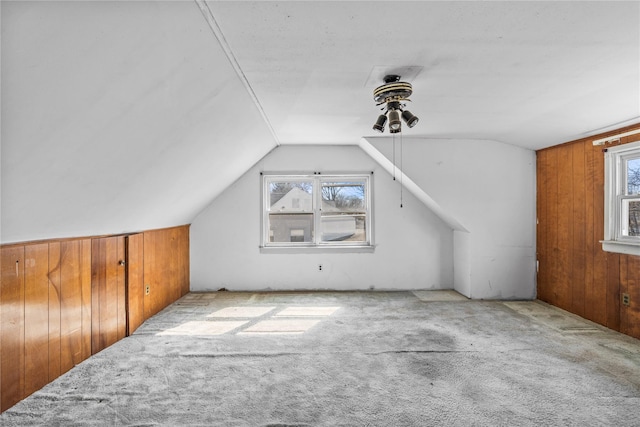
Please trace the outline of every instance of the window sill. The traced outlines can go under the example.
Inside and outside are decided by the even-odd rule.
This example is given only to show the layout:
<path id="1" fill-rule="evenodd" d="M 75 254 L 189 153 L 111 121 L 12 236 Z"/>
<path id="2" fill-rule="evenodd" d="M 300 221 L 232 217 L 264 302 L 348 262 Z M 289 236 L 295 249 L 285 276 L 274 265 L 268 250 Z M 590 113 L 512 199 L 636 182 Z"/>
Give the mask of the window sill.
<path id="1" fill-rule="evenodd" d="M 640 256 L 640 244 L 634 242 L 612 241 L 601 241 L 603 250 L 609 252 L 621 253 L 623 254 Z"/>
<path id="2" fill-rule="evenodd" d="M 369 245 L 365 246 L 298 246 L 300 247 L 292 246 L 259 246 L 260 253 L 271 254 L 304 254 L 315 253 L 313 254 L 322 253 L 373 253 L 375 250 L 375 245 Z"/>

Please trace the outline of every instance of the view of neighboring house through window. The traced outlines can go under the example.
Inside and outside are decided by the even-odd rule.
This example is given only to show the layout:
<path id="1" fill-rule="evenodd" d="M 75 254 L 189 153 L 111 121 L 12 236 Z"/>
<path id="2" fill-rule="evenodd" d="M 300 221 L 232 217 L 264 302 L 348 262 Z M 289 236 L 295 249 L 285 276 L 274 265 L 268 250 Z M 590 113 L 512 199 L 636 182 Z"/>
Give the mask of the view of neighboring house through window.
<path id="1" fill-rule="evenodd" d="M 603 244 L 603 248 L 610 251 L 628 253 L 640 252 L 640 141 L 609 148 L 605 155 L 605 240 Z M 630 248 L 636 246 L 635 250 Z"/>
<path id="2" fill-rule="evenodd" d="M 370 217 L 369 175 L 333 175 L 329 176 L 311 175 L 292 176 L 274 175 L 265 175 L 263 179 L 264 196 L 263 225 L 263 246 L 367 246 L 371 244 Z"/>
<path id="3" fill-rule="evenodd" d="M 627 236 L 636 237 L 640 236 L 640 152 L 637 157 L 626 159 L 624 165 L 626 180 L 626 193 L 622 197 L 622 219 L 621 223 L 622 227 L 622 235 Z"/>

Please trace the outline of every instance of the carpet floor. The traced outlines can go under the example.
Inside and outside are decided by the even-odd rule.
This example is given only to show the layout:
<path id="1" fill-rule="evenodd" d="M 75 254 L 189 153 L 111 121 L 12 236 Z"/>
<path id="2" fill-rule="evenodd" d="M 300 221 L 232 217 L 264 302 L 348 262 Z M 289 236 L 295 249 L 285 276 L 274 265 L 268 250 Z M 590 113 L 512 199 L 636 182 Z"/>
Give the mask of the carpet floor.
<path id="1" fill-rule="evenodd" d="M 1 426 L 316 426 L 638 426 L 640 422 L 640 342 L 540 302 L 470 301 L 452 291 L 422 291 L 418 292 L 190 293 L 143 324 L 135 333 L 94 356 L 0 415 Z"/>

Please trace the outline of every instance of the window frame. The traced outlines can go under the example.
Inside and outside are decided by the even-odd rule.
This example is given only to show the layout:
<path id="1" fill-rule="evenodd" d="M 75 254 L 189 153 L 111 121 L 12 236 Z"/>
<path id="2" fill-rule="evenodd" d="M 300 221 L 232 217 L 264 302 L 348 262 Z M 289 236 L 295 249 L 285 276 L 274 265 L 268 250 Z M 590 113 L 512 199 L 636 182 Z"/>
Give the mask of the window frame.
<path id="1" fill-rule="evenodd" d="M 261 228 L 260 247 L 261 251 L 269 251 L 302 252 L 309 251 L 313 252 L 325 250 L 334 251 L 372 251 L 375 247 L 373 237 L 373 206 L 372 173 L 333 173 L 329 174 L 313 173 L 269 173 L 261 172 Z M 365 241 L 322 241 L 322 184 L 328 182 L 349 182 L 351 181 L 364 182 L 365 190 Z M 312 185 L 312 198 L 311 209 L 313 229 L 311 242 L 272 242 L 270 238 L 270 216 L 272 212 L 270 204 L 270 183 L 275 182 L 296 182 L 304 182 L 310 181 Z"/>
<path id="2" fill-rule="evenodd" d="M 626 167 L 626 161 L 640 157 L 640 141 L 624 144 L 608 148 L 605 153 L 605 187 L 604 238 L 601 242 L 604 251 L 635 255 L 640 255 L 640 236 L 632 236 L 624 235 L 622 225 L 625 214 L 623 205 L 630 199 L 639 199 L 640 195 L 627 195 L 627 189 L 628 185 L 627 180 L 628 175 Z"/>

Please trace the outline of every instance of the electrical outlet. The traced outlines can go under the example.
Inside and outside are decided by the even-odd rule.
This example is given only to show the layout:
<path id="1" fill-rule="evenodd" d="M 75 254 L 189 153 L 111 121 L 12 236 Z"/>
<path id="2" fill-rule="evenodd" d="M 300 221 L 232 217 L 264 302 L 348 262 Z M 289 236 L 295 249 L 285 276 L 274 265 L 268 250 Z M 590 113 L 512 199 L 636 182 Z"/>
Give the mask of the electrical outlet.
<path id="1" fill-rule="evenodd" d="M 622 296 L 622 301 L 623 305 L 628 306 L 630 305 L 630 298 L 629 294 L 625 293 L 623 293 Z"/>
<path id="2" fill-rule="evenodd" d="M 150 285 L 146 284 L 148 285 L 145 285 L 145 295 L 149 295 L 150 293 Z"/>
<path id="3" fill-rule="evenodd" d="M 323 270 L 323 266 L 322 264 L 318 264 L 318 271 L 322 272 L 321 271 Z"/>

